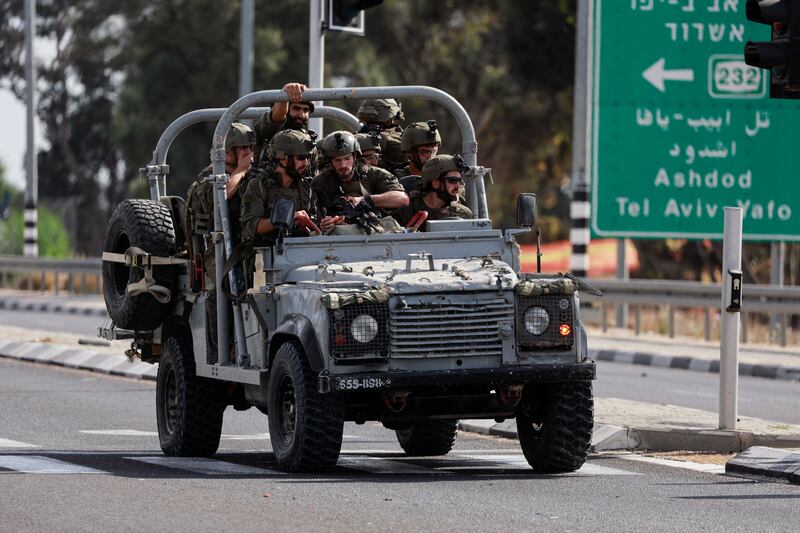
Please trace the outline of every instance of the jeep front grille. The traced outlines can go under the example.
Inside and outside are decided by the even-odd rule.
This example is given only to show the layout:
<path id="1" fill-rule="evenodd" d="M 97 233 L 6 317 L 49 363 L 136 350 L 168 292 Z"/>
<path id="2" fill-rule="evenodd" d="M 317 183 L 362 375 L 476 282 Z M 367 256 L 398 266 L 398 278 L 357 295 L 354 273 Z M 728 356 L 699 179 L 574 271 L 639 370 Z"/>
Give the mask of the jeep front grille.
<path id="1" fill-rule="evenodd" d="M 502 298 L 485 299 L 454 303 L 446 302 L 439 304 L 404 302 L 390 306 L 390 357 L 397 358 L 441 357 L 462 356 L 502 356 L 502 341 L 499 330 L 501 323 L 512 325 L 514 318 L 514 308 L 512 303 L 507 302 Z"/>

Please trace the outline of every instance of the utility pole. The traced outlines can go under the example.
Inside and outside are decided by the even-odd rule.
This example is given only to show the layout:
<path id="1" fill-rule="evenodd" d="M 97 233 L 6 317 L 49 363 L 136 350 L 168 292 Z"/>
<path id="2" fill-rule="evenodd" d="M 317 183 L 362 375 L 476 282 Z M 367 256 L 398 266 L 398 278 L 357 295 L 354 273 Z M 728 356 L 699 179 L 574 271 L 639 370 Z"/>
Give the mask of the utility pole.
<path id="1" fill-rule="evenodd" d="M 242 0 L 241 7 L 240 32 L 240 66 L 239 97 L 253 92 L 254 39 L 254 0 Z"/>
<path id="2" fill-rule="evenodd" d="M 24 25 L 25 39 L 25 55 L 27 119 L 26 130 L 26 182 L 24 212 L 24 247 L 23 252 L 25 256 L 38 256 L 37 206 L 38 200 L 38 179 L 37 156 L 35 143 L 36 81 L 36 74 L 33 57 L 33 44 L 35 37 L 35 0 L 25 0 L 25 21 Z"/>
<path id="3" fill-rule="evenodd" d="M 324 0 L 310 0 L 309 39 L 309 50 L 308 85 L 311 88 L 318 89 L 323 88 L 324 72 L 324 58 L 325 54 L 324 41 L 324 31 L 323 27 L 324 19 Z M 322 118 L 311 118 L 309 121 L 309 128 L 313 130 L 321 137 L 323 136 L 323 125 Z M 322 102 L 315 102 L 315 105 L 320 105 Z"/>
<path id="4" fill-rule="evenodd" d="M 575 51 L 576 56 L 573 107 L 572 195 L 570 209 L 571 224 L 570 237 L 572 248 L 570 269 L 575 276 L 587 277 L 589 269 L 588 247 L 590 242 L 590 230 L 589 226 L 590 212 L 589 191 L 586 173 L 586 129 L 588 53 L 589 7 L 589 0 L 578 0 Z"/>

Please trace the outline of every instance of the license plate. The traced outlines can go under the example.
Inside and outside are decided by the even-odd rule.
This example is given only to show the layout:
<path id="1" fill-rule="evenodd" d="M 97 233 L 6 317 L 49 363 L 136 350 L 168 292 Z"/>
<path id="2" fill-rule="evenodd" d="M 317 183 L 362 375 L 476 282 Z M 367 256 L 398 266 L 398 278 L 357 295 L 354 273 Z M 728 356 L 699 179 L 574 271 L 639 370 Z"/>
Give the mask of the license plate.
<path id="1" fill-rule="evenodd" d="M 391 384 L 391 379 L 378 377 L 367 377 L 357 378 L 350 377 L 346 378 L 335 378 L 334 382 L 336 390 L 360 390 L 377 389 L 389 387 Z"/>

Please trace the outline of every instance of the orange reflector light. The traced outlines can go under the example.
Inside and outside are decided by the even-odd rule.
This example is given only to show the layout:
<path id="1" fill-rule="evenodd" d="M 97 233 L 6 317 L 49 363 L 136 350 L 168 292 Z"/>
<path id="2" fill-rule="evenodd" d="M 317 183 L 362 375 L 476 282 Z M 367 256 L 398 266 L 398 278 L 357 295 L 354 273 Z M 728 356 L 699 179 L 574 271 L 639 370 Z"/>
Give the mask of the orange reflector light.
<path id="1" fill-rule="evenodd" d="M 567 336 L 571 333 L 571 329 L 570 325 L 566 324 L 561 324 L 559 328 L 559 332 L 561 336 Z"/>
<path id="2" fill-rule="evenodd" d="M 335 335 L 334 339 L 334 343 L 338 346 L 344 346 L 346 342 L 346 338 L 344 334 L 339 333 Z"/>

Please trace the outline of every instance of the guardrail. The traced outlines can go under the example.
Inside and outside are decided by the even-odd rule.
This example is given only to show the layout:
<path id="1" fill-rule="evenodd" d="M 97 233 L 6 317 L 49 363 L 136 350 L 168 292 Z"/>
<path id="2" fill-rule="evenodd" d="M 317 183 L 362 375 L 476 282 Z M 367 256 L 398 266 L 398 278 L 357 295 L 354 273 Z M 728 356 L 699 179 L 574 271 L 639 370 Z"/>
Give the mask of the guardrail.
<path id="1" fill-rule="evenodd" d="M 584 313 L 584 316 L 599 322 L 604 331 L 609 328 L 609 312 L 615 305 L 626 305 L 632 310 L 633 328 L 637 335 L 642 332 L 642 310 L 649 308 L 665 308 L 667 313 L 667 334 L 673 338 L 676 333 L 676 317 L 682 309 L 702 309 L 704 317 L 703 331 L 705 339 L 710 341 L 713 321 L 712 313 L 719 312 L 721 305 L 721 285 L 700 282 L 632 279 L 624 280 L 592 278 L 585 281 L 604 292 L 604 297 L 595 297 L 585 292 L 581 293 L 581 300 L 599 308 L 599 317 L 591 317 L 592 313 Z M 61 291 L 96 294 L 102 294 L 101 258 L 92 258 L 64 260 L 0 255 L 0 287 L 53 292 L 57 294 Z M 776 341 L 784 347 L 787 343 L 787 317 L 800 314 L 800 286 L 745 285 L 743 289 L 742 330 L 742 342 L 748 342 L 750 315 L 764 314 L 773 318 Z"/>
<path id="2" fill-rule="evenodd" d="M 642 308 L 666 308 L 668 319 L 667 335 L 674 338 L 676 331 L 676 315 L 680 309 L 700 308 L 704 310 L 704 338 L 710 341 L 712 326 L 712 312 L 721 310 L 721 285 L 691 281 L 647 280 L 588 279 L 585 281 L 604 292 L 604 297 L 597 297 L 581 292 L 581 299 L 600 307 L 600 324 L 605 332 L 609 326 L 609 309 L 616 305 L 627 305 L 633 310 L 633 328 L 637 335 L 641 333 L 642 327 Z M 742 342 L 748 342 L 751 315 L 765 314 L 770 317 L 776 339 L 783 347 L 787 344 L 787 318 L 792 315 L 800 315 L 800 287 L 744 284 L 743 289 L 743 300 L 741 330 Z"/>
<path id="3" fill-rule="evenodd" d="M 102 279 L 101 268 L 102 262 L 100 258 L 69 259 L 57 259 L 0 255 L 0 287 L 27 290 L 36 290 L 59 293 L 62 291 L 85 294 L 102 294 Z"/>

